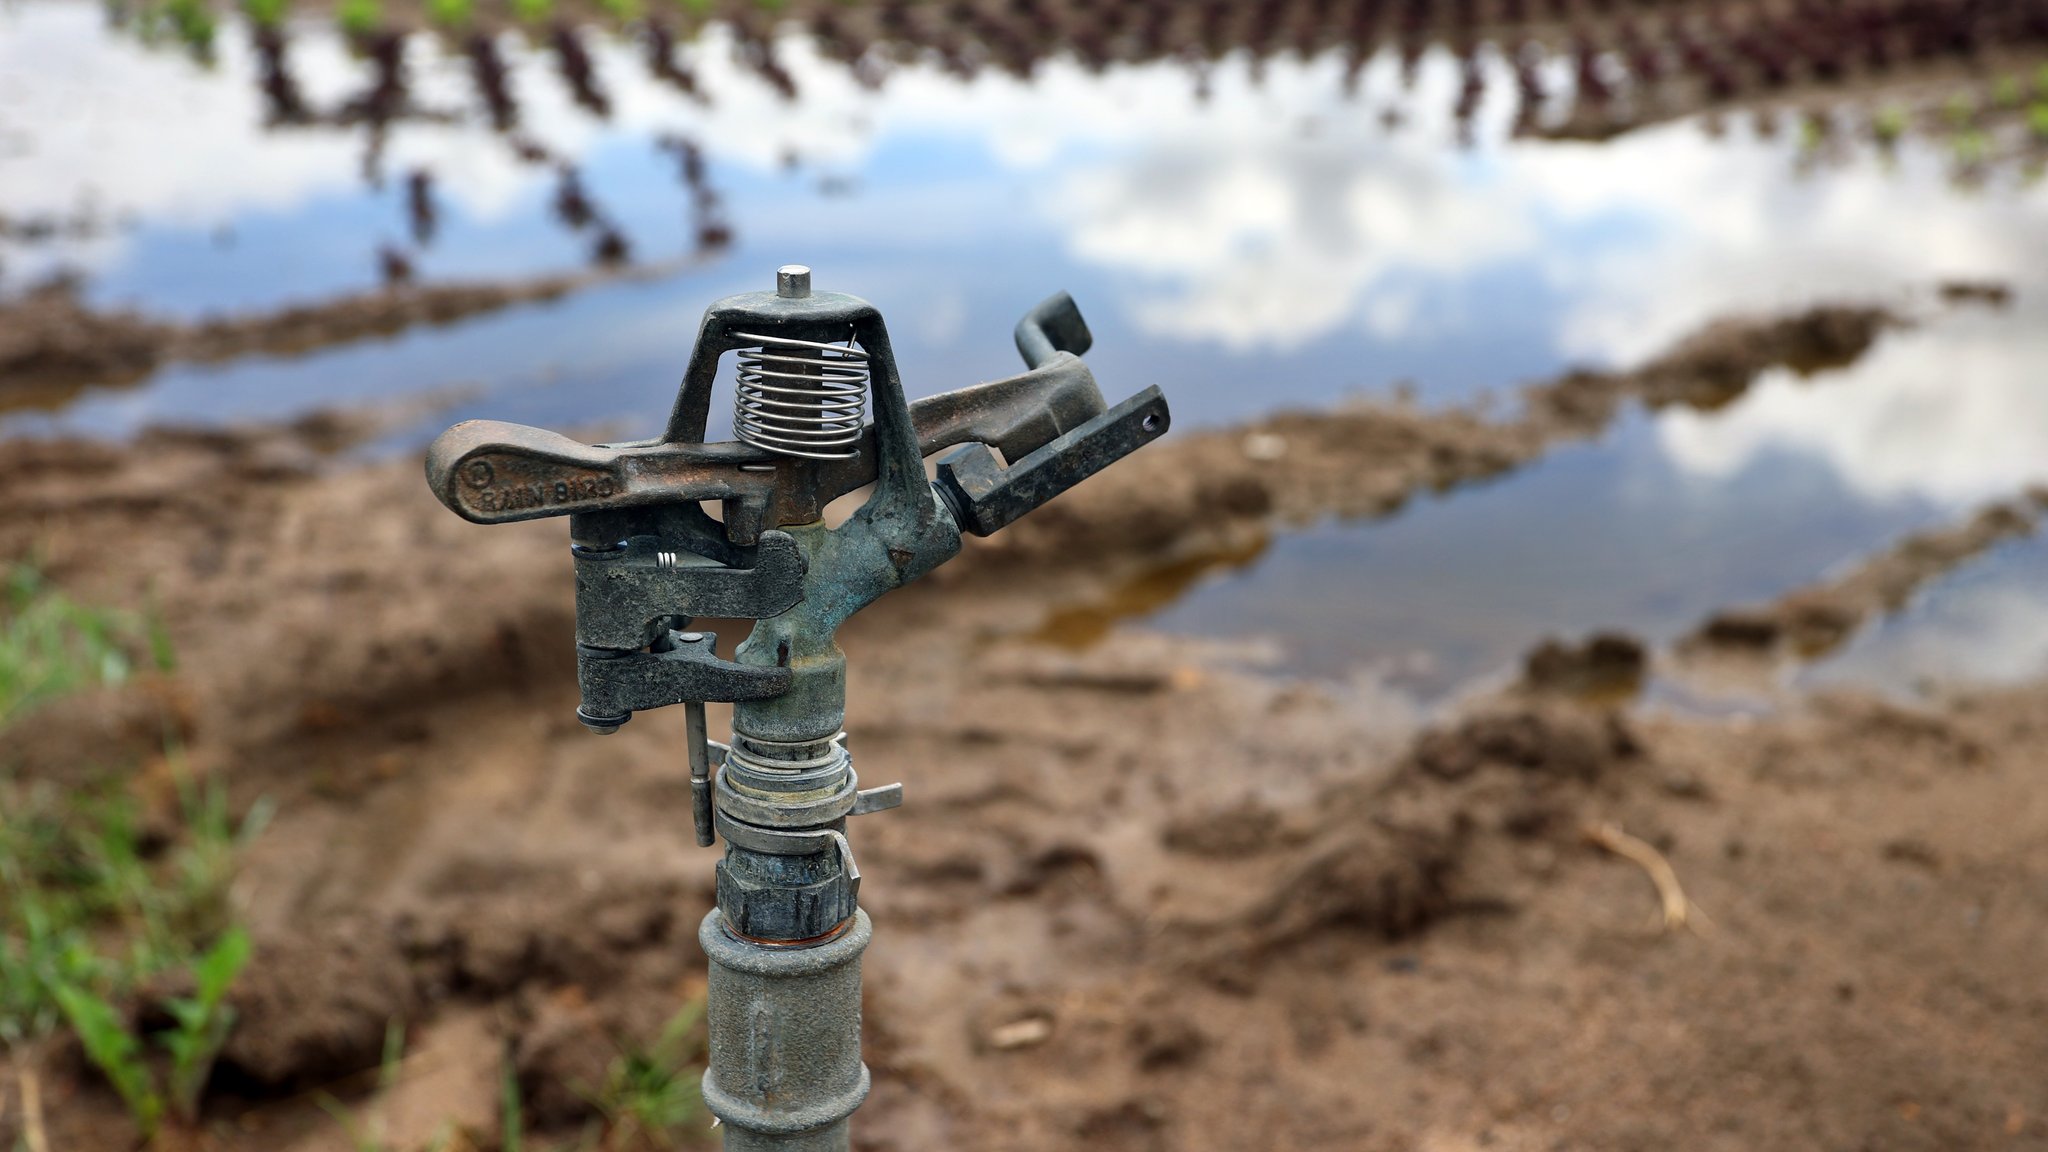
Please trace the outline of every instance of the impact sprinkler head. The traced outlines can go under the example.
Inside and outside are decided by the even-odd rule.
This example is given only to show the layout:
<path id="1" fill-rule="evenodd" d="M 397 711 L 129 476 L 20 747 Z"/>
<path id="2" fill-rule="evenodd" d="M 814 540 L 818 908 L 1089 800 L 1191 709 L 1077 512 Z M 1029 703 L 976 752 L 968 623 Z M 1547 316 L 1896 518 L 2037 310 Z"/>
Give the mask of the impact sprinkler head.
<path id="1" fill-rule="evenodd" d="M 846 820 L 902 803 L 900 784 L 861 790 L 844 738 L 846 660 L 835 632 L 853 613 L 958 554 L 963 533 L 987 536 L 1167 431 L 1170 411 L 1156 386 L 1108 407 L 1081 357 L 1092 338 L 1073 301 L 1063 292 L 1030 310 L 1014 333 L 1027 372 L 907 403 L 881 315 L 861 298 L 814 290 L 807 266 L 778 268 L 775 291 L 730 296 L 707 309 L 666 431 L 656 440 L 590 446 L 546 430 L 490 421 L 458 423 L 431 445 L 426 475 L 437 498 L 462 517 L 485 524 L 567 515 L 576 571 L 578 719 L 596 733 L 613 734 L 637 712 L 683 703 L 697 843 L 727 842 L 717 875 L 718 902 L 699 935 L 713 965 L 708 1008 L 712 1053 L 703 1096 L 727 1127 L 727 1147 L 782 1147 L 796 1133 L 844 1148 L 844 1122 L 865 1095 L 869 1076 L 858 1058 L 858 960 L 869 934 Z M 704 442 L 720 358 L 734 358 L 734 441 Z M 717 654 L 717 635 L 690 627 L 701 616 L 755 621 L 729 660 Z M 822 511 L 834 499 L 872 483 L 873 493 L 846 522 L 827 528 Z M 731 742 L 708 739 L 705 702 L 734 703 Z M 928 481 L 923 459 L 948 448 Z M 704 501 L 720 502 L 722 519 L 704 512 Z"/>

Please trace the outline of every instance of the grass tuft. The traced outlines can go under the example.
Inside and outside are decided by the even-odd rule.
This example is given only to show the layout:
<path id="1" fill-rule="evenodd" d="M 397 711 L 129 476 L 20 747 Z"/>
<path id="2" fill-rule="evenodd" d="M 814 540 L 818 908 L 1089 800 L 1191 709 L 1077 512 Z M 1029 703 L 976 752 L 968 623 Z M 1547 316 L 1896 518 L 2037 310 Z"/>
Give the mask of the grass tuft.
<path id="1" fill-rule="evenodd" d="M 175 663 L 162 620 L 153 612 L 146 619 L 117 610 L 78 604 L 47 583 L 39 568 L 31 563 L 15 563 L 0 578 L 0 730 L 29 709 L 52 698 L 95 687 L 120 685 L 133 675 L 139 665 L 167 672 Z"/>
<path id="2" fill-rule="evenodd" d="M 474 16 L 474 0 L 429 0 L 426 7 L 428 19 L 438 26 L 453 30 L 459 30 L 468 27 Z"/>
<path id="3" fill-rule="evenodd" d="M 685 1004 L 665 1025 L 652 1046 L 626 1049 L 610 1064 L 604 1085 L 595 1092 L 584 1092 L 603 1118 L 600 1131 L 590 1134 L 600 1149 L 675 1148 L 686 1127 L 704 1114 L 699 1085 L 704 1045 L 701 1023 L 703 1002 L 700 998 Z"/>
<path id="4" fill-rule="evenodd" d="M 182 827 L 160 851 L 146 850 L 133 799 L 124 793 L 63 793 L 49 786 L 0 778 L 0 930 L 0 1041 L 20 1075 L 28 1074 L 42 1045 L 61 1029 L 70 1029 L 146 1135 L 168 1120 L 188 1127 L 196 1122 L 200 1096 L 234 1021 L 227 994 L 251 958 L 252 940 L 234 916 L 227 892 L 240 851 L 267 821 L 268 806 L 259 804 L 238 823 L 230 816 L 220 783 L 201 784 L 180 776 Z M 149 983 L 191 990 L 159 1001 L 171 1023 L 146 1033 L 128 1007 Z"/>
<path id="5" fill-rule="evenodd" d="M 359 38 L 372 34 L 381 26 L 384 16 L 381 0 L 340 0 L 337 9 L 337 18 L 344 32 L 352 37 Z"/>

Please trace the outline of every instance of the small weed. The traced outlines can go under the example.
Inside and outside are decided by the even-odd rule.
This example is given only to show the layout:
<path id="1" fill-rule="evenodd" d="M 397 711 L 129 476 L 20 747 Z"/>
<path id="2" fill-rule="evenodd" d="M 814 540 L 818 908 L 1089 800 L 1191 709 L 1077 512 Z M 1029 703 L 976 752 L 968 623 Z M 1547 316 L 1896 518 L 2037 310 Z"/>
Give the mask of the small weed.
<path id="1" fill-rule="evenodd" d="M 287 13 L 289 0 L 241 0 L 241 6 L 246 17 L 259 28 L 275 28 L 281 25 Z"/>
<path id="2" fill-rule="evenodd" d="M 516 20 L 528 24 L 538 24 L 547 20 L 553 12 L 553 0 L 511 0 L 511 7 Z"/>
<path id="3" fill-rule="evenodd" d="M 190 1125 L 213 1063 L 233 1024 L 227 993 L 250 958 L 251 938 L 233 919 L 227 892 L 238 852 L 267 820 L 267 806 L 259 805 L 238 825 L 229 815 L 223 788 L 179 780 L 185 828 L 168 849 L 152 858 L 143 849 L 132 801 L 125 795 L 62 794 L 51 788 L 0 780 L 0 885 L 10 897 L 0 908 L 0 1038 L 19 1070 L 33 1067 L 35 1051 L 60 1028 L 69 1027 L 147 1134 L 167 1120 Z M 191 984 L 192 992 L 163 1001 L 171 1026 L 144 1036 L 120 1007 L 143 982 L 160 976 Z"/>
<path id="4" fill-rule="evenodd" d="M 2021 80 L 2016 76 L 2008 74 L 1999 77 L 1994 83 L 1992 91 L 1992 100 L 1995 105 L 2002 108 L 2016 108 L 2022 103 L 2024 96 Z"/>
<path id="5" fill-rule="evenodd" d="M 246 931 L 238 926 L 225 934 L 191 966 L 197 989 L 194 996 L 172 998 L 165 1003 L 175 1023 L 154 1037 L 169 1057 L 168 1068 L 160 1077 L 140 1038 L 107 997 L 74 983 L 58 982 L 51 991 L 89 1057 L 115 1088 L 146 1135 L 153 1135 L 166 1113 L 188 1126 L 196 1121 L 198 1102 L 213 1063 L 232 1026 L 234 1014 L 224 997 L 248 961 L 253 946 Z"/>
<path id="6" fill-rule="evenodd" d="M 250 958 L 253 948 L 248 931 L 238 926 L 227 931 L 194 965 L 195 995 L 168 999 L 166 1006 L 175 1026 L 159 1038 L 171 1061 L 166 1083 L 168 1100 L 174 1113 L 188 1121 L 196 1119 L 198 1102 L 215 1059 L 226 1040 L 234 1019 L 234 1009 L 226 1003 L 226 995 Z"/>
<path id="7" fill-rule="evenodd" d="M 51 991 L 88 1057 L 109 1080 L 146 1136 L 154 1134 L 163 1115 L 163 1097 L 153 1084 L 142 1046 L 128 1027 L 120 1012 L 107 1000 L 74 984 L 59 982 Z"/>
<path id="8" fill-rule="evenodd" d="M 1972 129 L 1957 134 L 1951 142 L 1957 164 L 1965 168 L 1974 168 L 1982 164 L 1986 158 L 1989 150 L 1989 139 L 1982 131 Z"/>
<path id="9" fill-rule="evenodd" d="M 2048 97 L 2033 103 L 2028 109 L 2027 120 L 2031 133 L 2039 140 L 2048 141 Z"/>
<path id="10" fill-rule="evenodd" d="M 1961 129 L 1969 127 L 1974 121 L 1977 115 L 1977 105 L 1973 98 L 1965 93 L 1957 93 L 1949 98 L 1944 107 L 1944 115 L 1952 128 Z"/>
<path id="11" fill-rule="evenodd" d="M 624 1050 L 609 1066 L 604 1086 L 589 1097 L 602 1116 L 603 1127 L 598 1146 L 606 1149 L 644 1147 L 673 1148 L 680 1130 L 703 1113 L 698 1080 L 698 1062 L 702 1054 L 702 1035 L 698 1027 L 702 1012 L 702 1000 L 689 1002 L 670 1019 L 650 1048 Z"/>
<path id="12" fill-rule="evenodd" d="M 1879 111 L 1872 124 L 1873 131 L 1880 144 L 1889 145 L 1896 143 L 1903 135 L 1907 126 L 1907 116 L 1904 110 L 1897 106 L 1888 106 Z"/>
<path id="13" fill-rule="evenodd" d="M 381 0 L 340 0 L 337 9 L 337 19 L 344 32 L 352 38 L 359 38 L 373 33 L 383 22 L 383 12 Z"/>
<path id="14" fill-rule="evenodd" d="M 458 29 L 469 26 L 474 14 L 474 0 L 428 0 L 427 13 L 429 20 L 443 28 Z"/>
<path id="15" fill-rule="evenodd" d="M 522 1152 L 523 1146 L 522 1105 L 515 1064 L 508 1052 L 502 1063 L 501 1078 L 501 1121 L 500 1144 L 501 1152 Z"/>
<path id="16" fill-rule="evenodd" d="M 164 12 L 176 37 L 200 60 L 211 60 L 217 21 L 207 0 L 167 0 Z"/>
<path id="17" fill-rule="evenodd" d="M 134 674 L 138 651 L 146 654 L 148 666 L 167 672 L 175 662 L 162 621 L 153 613 L 145 620 L 120 611 L 78 604 L 50 586 L 33 563 L 16 563 L 4 573 L 4 591 L 0 591 L 0 730 L 29 708 L 53 698 L 87 688 L 118 685 Z"/>
<path id="18" fill-rule="evenodd" d="M 1802 119 L 1800 146 L 1801 150 L 1809 153 L 1817 151 L 1827 143 L 1832 128 L 1825 118 L 1818 115 L 1810 115 Z"/>

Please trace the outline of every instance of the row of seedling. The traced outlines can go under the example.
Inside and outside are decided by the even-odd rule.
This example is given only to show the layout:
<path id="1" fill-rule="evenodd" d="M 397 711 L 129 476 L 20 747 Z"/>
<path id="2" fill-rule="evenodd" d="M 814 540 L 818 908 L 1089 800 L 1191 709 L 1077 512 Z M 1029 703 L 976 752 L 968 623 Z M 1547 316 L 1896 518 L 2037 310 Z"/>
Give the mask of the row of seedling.
<path id="1" fill-rule="evenodd" d="M 1624 24 L 1662 13 L 1666 47 L 1683 50 L 1694 22 L 1706 38 L 1771 71 L 1785 57 L 1800 56 L 1822 73 L 1843 70 L 1854 59 L 1884 66 L 1897 54 L 1918 58 L 1973 49 L 2011 35 L 2041 32 L 2048 10 L 2035 0 L 1799 0 L 1788 8 L 1731 0 L 1488 0 L 1198 0 L 1138 0 L 1116 5 L 1029 0 L 884 0 L 874 3 L 814 0 L 790 7 L 773 0 L 589 0 L 566 12 L 553 0 L 503 0 L 480 10 L 474 0 L 427 0 L 424 15 L 433 26 L 459 33 L 484 25 L 544 26 L 560 18 L 593 18 L 628 26 L 667 10 L 693 23 L 713 17 L 755 28 L 782 17 L 803 18 L 846 55 L 861 55 L 875 43 L 926 48 L 968 67 L 981 56 L 1016 71 L 1056 53 L 1073 53 L 1091 64 L 1250 50 L 1254 56 L 1290 50 L 1309 55 L 1337 44 L 1371 44 L 1382 39 L 1464 42 L 1528 34 L 1529 28 Z M 141 10 L 147 24 L 195 45 L 209 45 L 218 23 L 209 0 L 161 0 Z M 367 36 L 388 24 L 382 0 L 339 0 L 334 16 L 350 35 Z M 277 27 L 286 19 L 288 0 L 240 0 L 245 14 L 260 27 Z"/>
<path id="2" fill-rule="evenodd" d="M 2048 0 L 1803 0 L 1783 10 L 1713 0 L 1680 12 L 1624 12 L 1564 31 L 1568 82 L 1554 85 L 1541 66 L 1556 53 L 1555 40 L 1529 39 L 1509 54 L 1519 98 L 1518 129 L 1575 134 L 1623 129 L 1651 110 L 1665 114 L 1757 96 L 1776 97 L 1793 81 L 1839 80 L 1851 58 L 1868 68 L 1890 68 L 1896 59 L 1971 52 L 1988 39 L 2009 46 L 2048 36 Z M 1294 40 L 1308 27 L 1348 36 L 1346 85 L 1355 85 L 1375 28 L 1488 15 L 1476 4 L 1441 6 L 1419 1 L 1267 0 L 1253 6 L 1144 0 L 1090 16 L 1049 0 L 951 0 L 945 3 L 888 0 L 871 6 L 831 5 L 808 13 L 808 29 L 827 56 L 842 61 L 863 84 L 882 84 L 890 60 L 931 52 L 947 68 L 969 75 L 987 62 L 1026 72 L 1047 52 L 1065 49 L 1094 64 L 1131 51 L 1173 51 L 1206 84 L 1208 54 L 1186 38 L 1211 35 L 1272 40 L 1283 25 Z M 355 33 L 352 38 L 372 68 L 372 84 L 331 117 L 373 126 L 366 171 L 374 172 L 377 129 L 402 116 L 432 114 L 409 105 L 403 74 L 403 36 L 389 29 Z M 509 134 L 519 114 L 497 35 L 474 25 L 475 13 L 443 3 L 429 9 L 459 34 L 483 108 L 494 128 Z M 559 19 L 534 29 L 574 100 L 595 116 L 607 115 L 611 104 L 580 31 Z M 275 122 L 317 120 L 291 80 L 277 10 L 261 9 L 257 30 L 261 79 Z M 649 75 L 698 100 L 710 99 L 679 51 L 672 21 L 645 8 L 613 8 L 638 14 L 634 25 Z M 768 84 L 794 98 L 795 81 L 773 52 L 774 23 L 749 6 L 731 21 L 737 53 Z M 1476 39 L 1453 44 L 1463 72 L 1453 111 L 1465 127 L 1482 104 L 1488 81 Z M 1422 57 L 1424 40 L 1397 41 L 1406 72 Z M 1569 106 L 1569 116 L 1539 129 L 1539 112 Z M 685 20 L 702 20 L 707 9 L 690 3 Z"/>
<path id="3" fill-rule="evenodd" d="M 1044 0 L 884 0 L 875 4 L 817 3 L 800 13 L 825 55 L 846 62 L 864 84 L 880 84 L 889 60 L 927 56 L 963 76 L 990 64 L 1023 76 L 1056 54 L 1070 54 L 1088 66 L 1158 59 L 1210 61 L 1241 50 L 1257 58 L 1290 50 L 1305 55 L 1341 46 L 1355 64 L 1387 41 L 1413 54 L 1440 36 L 1461 54 L 1505 34 L 1499 22 L 1527 16 L 1524 4 L 1419 0 L 1258 0 L 1253 4 L 1146 0 L 1112 6 L 1083 6 Z M 1643 92 L 1680 77 L 1710 103 L 1807 81 L 1837 82 L 1853 71 L 1881 74 L 1897 63 L 1971 54 L 1988 44 L 2048 43 L 2048 0 L 1800 0 L 1789 8 L 1709 0 L 1679 8 L 1654 4 L 1550 6 L 1554 17 L 1590 17 L 1540 34 L 1507 36 L 1506 42 L 1564 43 L 1577 60 L 1575 89 L 1579 102 L 1603 106 L 1619 86 Z M 641 0 L 606 0 L 601 12 L 638 33 L 654 76 L 687 92 L 696 92 L 696 76 L 676 61 L 674 15 L 689 27 L 715 13 L 732 25 L 743 60 L 776 89 L 794 96 L 795 82 L 773 53 L 774 15 L 799 13 L 733 1 L 722 7 L 684 0 L 666 16 Z M 578 32 L 554 15 L 552 0 L 511 0 L 511 19 L 546 40 L 577 102 L 601 116 L 610 106 Z M 426 14 L 445 34 L 463 37 L 498 121 L 508 117 L 509 105 L 489 78 L 503 73 L 472 0 L 432 0 Z M 245 0 L 280 118 L 304 116 L 307 110 L 275 63 L 285 0 Z M 380 0 L 342 0 L 336 16 L 367 54 L 390 50 Z M 205 0 L 163 0 L 169 25 L 211 37 L 214 22 Z M 371 119 L 395 114 L 388 92 L 372 92 L 363 113 Z"/>
<path id="4" fill-rule="evenodd" d="M 286 27 L 275 19 L 256 23 L 251 31 L 258 64 L 257 79 L 273 128 L 360 127 L 366 129 L 364 177 L 374 185 L 382 185 L 381 156 L 391 123 L 405 118 L 454 119 L 456 113 L 413 106 L 406 70 L 409 35 L 388 27 L 351 34 L 351 41 L 371 77 L 359 92 L 328 112 L 311 108 L 293 74 Z M 589 235 L 592 262 L 607 267 L 630 261 L 632 248 L 623 230 L 586 190 L 579 171 L 544 145 L 518 130 L 520 114 L 510 69 L 496 33 L 476 28 L 462 36 L 460 46 L 484 118 L 522 163 L 555 167 L 554 217 L 569 230 Z M 405 176 L 405 209 L 412 241 L 410 249 L 386 242 L 376 252 L 377 265 L 386 284 L 405 284 L 415 279 L 417 254 L 432 243 L 438 220 L 431 172 L 418 168 Z M 559 21 L 545 28 L 544 42 L 573 101 L 596 117 L 609 116 L 611 103 L 579 30 Z M 703 180 L 701 160 L 690 167 L 691 227 L 700 253 L 724 248 L 732 239 L 715 194 Z M 659 76 L 685 91 L 695 92 L 694 76 L 676 57 L 674 38 L 650 21 L 649 66 Z"/>
<path id="5" fill-rule="evenodd" d="M 2022 182 L 2031 184 L 2048 175 L 2048 65 L 2043 65 L 2031 79 L 2019 73 L 2002 73 L 1986 84 L 1979 83 L 1910 105 L 1894 102 L 1847 113 L 1833 109 L 1813 108 L 1797 114 L 1798 162 L 1802 169 L 1851 164 L 1873 154 L 1889 167 L 1904 142 L 1911 136 L 1946 153 L 1953 178 L 1963 185 L 1981 184 L 2001 172 L 2015 172 Z M 1771 108 L 1759 108 L 1753 116 L 1758 136 L 1779 137 L 1786 116 Z"/>
<path id="6" fill-rule="evenodd" d="M 1924 59 L 2042 34 L 2048 8 L 2036 0 L 1803 0 L 1787 9 L 1729 0 L 1668 4 L 1603 4 L 1390 0 L 1257 0 L 1247 3 L 1142 0 L 1111 6 L 1019 0 L 937 3 L 885 0 L 871 5 L 816 5 L 805 19 L 832 56 L 851 61 L 875 51 L 900 54 L 906 47 L 932 52 L 949 68 L 970 69 L 984 63 L 1022 74 L 1047 57 L 1065 52 L 1094 68 L 1111 62 L 1183 58 L 1210 59 L 1241 51 L 1260 57 L 1288 52 L 1310 55 L 1341 45 L 1360 53 L 1386 42 L 1469 46 L 1480 41 L 1592 37 L 1623 55 L 1632 74 L 1651 80 L 1679 66 L 1703 74 L 1726 69 L 1735 83 L 1753 75 L 1765 84 L 1802 74 L 1839 78 L 1853 66 L 1887 67 L 1894 58 Z"/>

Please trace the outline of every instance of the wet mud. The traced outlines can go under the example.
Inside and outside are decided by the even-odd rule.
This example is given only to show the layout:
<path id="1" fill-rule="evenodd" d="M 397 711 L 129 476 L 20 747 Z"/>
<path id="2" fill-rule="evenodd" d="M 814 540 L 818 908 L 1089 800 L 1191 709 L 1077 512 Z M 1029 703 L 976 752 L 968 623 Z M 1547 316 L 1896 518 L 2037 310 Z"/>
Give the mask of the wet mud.
<path id="1" fill-rule="evenodd" d="M 1479 404 L 1439 409 L 1376 402 L 1322 411 L 1282 412 L 1245 426 L 1174 437 L 975 548 L 936 577 L 1005 586 L 1014 576 L 1046 593 L 1044 570 L 1056 571 L 1065 608 L 1052 631 L 1080 640 L 1099 633 L 1114 614 L 1157 605 L 1162 572 L 1190 580 L 1206 566 L 1241 564 L 1258 553 L 1273 531 L 1330 518 L 1357 519 L 1393 514 L 1414 497 L 1498 478 L 1562 445 L 1598 437 L 1631 406 L 1717 408 L 1737 398 L 1768 368 L 1809 374 L 1852 363 L 1908 317 L 1883 305 L 1823 305 L 1786 315 L 1720 320 L 1632 371 L 1579 371 L 1523 387 L 1511 408 Z M 1057 560 L 1075 554 L 1092 557 L 1082 572 Z"/>
<path id="2" fill-rule="evenodd" d="M 133 311 L 96 309 L 81 299 L 77 284 L 58 280 L 0 304 L 0 409 L 59 410 L 89 388 L 132 386 L 171 362 L 223 363 L 247 357 L 292 357 L 359 341 L 390 338 L 417 327 L 445 326 L 518 306 L 547 303 L 588 287 L 627 278 L 655 278 L 675 271 L 673 264 L 599 270 L 484 283 L 395 284 L 379 290 L 252 314 L 212 317 L 189 323 L 153 318 Z"/>
<path id="3" fill-rule="evenodd" d="M 1125 462 L 850 625 L 849 743 L 868 777 L 906 783 L 908 803 L 855 829 L 877 941 L 867 956 L 867 1051 L 877 1087 L 856 1122 L 858 1148 L 1600 1148 L 2010 1147 L 2048 1140 L 2048 1001 L 2036 978 L 2048 917 L 2048 809 L 2033 784 L 2048 683 L 1972 695 L 1920 710 L 1848 693 L 1796 699 L 1767 720 L 1686 718 L 1549 688 L 1641 669 L 1625 638 L 1530 659 L 1529 681 L 1420 726 L 1365 685 L 1275 679 L 1224 644 L 1133 632 L 1065 648 L 1031 638 L 1061 611 L 1108 596 L 1140 574 L 1324 516 L 1386 514 L 1413 494 L 1497 476 L 1606 425 L 1626 403 L 1697 403 L 1765 370 L 1850 358 L 1894 321 L 1879 309 L 1819 310 L 1726 326 L 1630 373 L 1577 374 L 1530 387 L 1512 412 L 1364 405 L 1177 437 Z M 217 1148 L 309 1151 L 347 1145 L 304 1094 L 315 1084 L 362 1102 L 387 1019 L 411 1026 L 397 1143 L 425 1146 L 437 1108 L 492 1146 L 497 1068 L 509 1052 L 541 1147 L 571 1146 L 591 1105 L 572 1089 L 623 1039 L 647 1039 L 702 982 L 693 926 L 710 904 L 713 852 L 692 847 L 676 721 L 656 714 L 601 740 L 575 722 L 570 565 L 559 525 L 468 526 L 431 500 L 412 460 L 364 464 L 341 451 L 377 425 L 330 416 L 283 428 L 147 434 L 133 444 L 13 443 L 0 482 L 0 554 L 32 555 L 76 597 L 161 610 L 181 656 L 172 681 L 31 713 L 8 731 L 5 755 L 27 771 L 145 775 L 171 717 L 194 766 L 278 807 L 239 890 L 259 943 L 210 1114 Z M 1836 583 L 1862 612 L 1895 605 L 1897 555 L 1928 572 L 2015 528 L 1990 515 L 1902 545 Z M 109 1090 L 61 1055 L 46 1068 L 52 1147 L 113 1147 L 123 1136 Z M 1594 826 L 1619 826 L 1661 855 L 1702 914 L 1691 932 L 1663 932 L 1645 870 L 1586 842 Z"/>
<path id="4" fill-rule="evenodd" d="M 1812 660 L 1836 649 L 1865 623 L 1902 607 L 1917 590 L 2003 541 L 2033 535 L 2048 507 L 2048 489 L 2034 489 L 2017 499 L 1992 503 L 1959 524 L 1942 526 L 1908 536 L 1883 553 L 1868 558 L 1835 580 L 1798 589 L 1768 604 L 1734 607 L 1714 614 L 1680 642 L 1680 651 L 1705 656 L 1749 658 L 1765 661 L 1786 655 Z"/>

